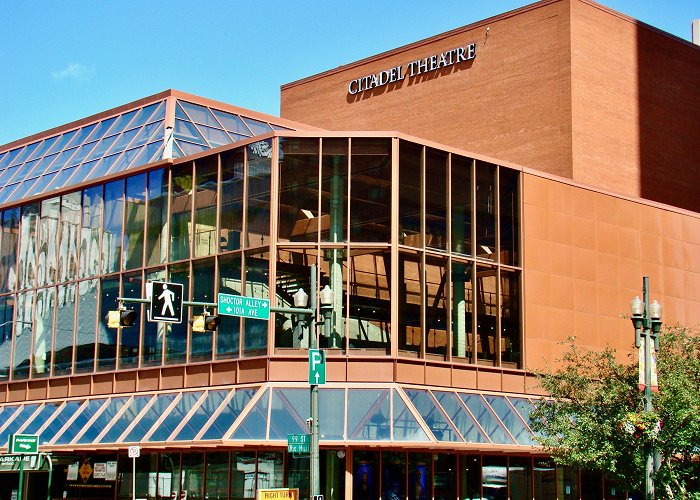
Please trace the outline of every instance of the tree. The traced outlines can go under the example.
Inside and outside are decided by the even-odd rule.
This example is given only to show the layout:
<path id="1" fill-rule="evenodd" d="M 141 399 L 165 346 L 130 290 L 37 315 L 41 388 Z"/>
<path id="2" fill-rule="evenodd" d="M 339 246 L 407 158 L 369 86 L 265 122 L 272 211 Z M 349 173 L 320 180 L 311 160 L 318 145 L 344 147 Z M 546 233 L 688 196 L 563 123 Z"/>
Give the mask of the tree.
<path id="1" fill-rule="evenodd" d="M 658 452 L 659 468 L 655 476 L 656 495 L 661 498 L 700 498 L 700 374 L 700 336 L 696 330 L 678 326 L 664 329 L 660 335 L 660 349 L 657 356 L 659 391 L 654 394 L 654 412 L 643 412 L 643 392 L 638 389 L 638 368 L 636 356 L 625 363 L 618 362 L 616 352 L 609 348 L 597 351 L 578 346 L 573 337 L 563 344 L 567 346 L 556 371 L 538 374 L 540 385 L 551 396 L 540 401 L 532 415 L 533 429 L 539 436 L 539 440 L 556 463 L 586 470 L 598 470 L 630 490 L 641 489 L 645 472 L 646 447 L 653 444 Z"/>

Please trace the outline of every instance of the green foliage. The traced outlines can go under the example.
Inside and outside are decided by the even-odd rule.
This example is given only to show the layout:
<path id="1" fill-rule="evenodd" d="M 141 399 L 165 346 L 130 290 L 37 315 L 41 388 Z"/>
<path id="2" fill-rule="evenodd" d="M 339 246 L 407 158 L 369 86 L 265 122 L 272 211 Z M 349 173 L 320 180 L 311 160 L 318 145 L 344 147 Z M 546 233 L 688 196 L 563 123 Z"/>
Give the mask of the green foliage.
<path id="1" fill-rule="evenodd" d="M 636 356 L 627 363 L 618 363 L 614 349 L 595 351 L 577 346 L 573 337 L 564 343 L 567 347 L 556 371 L 538 374 L 540 384 L 552 398 L 540 401 L 532 415 L 533 428 L 540 436 L 539 441 L 558 464 L 599 471 L 628 489 L 641 489 L 643 482 L 647 447 L 653 445 L 660 454 L 660 466 L 655 478 L 657 497 L 700 498 L 700 403 L 700 337 L 696 331 L 681 327 L 670 327 L 661 332 L 658 359 L 659 392 L 654 394 L 654 412 L 644 412 L 643 392 L 638 389 Z"/>

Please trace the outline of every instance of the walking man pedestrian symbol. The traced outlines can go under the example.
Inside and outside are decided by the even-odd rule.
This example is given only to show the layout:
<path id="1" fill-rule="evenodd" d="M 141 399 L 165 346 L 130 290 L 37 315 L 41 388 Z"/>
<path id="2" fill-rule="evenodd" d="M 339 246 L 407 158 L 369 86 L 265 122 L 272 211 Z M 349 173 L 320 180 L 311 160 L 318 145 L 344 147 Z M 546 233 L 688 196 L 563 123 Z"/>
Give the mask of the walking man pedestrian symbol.
<path id="1" fill-rule="evenodd" d="M 183 291 L 183 284 L 155 281 L 149 284 L 150 290 L 150 307 L 149 311 L 150 315 L 149 320 L 159 322 L 182 323 Z"/>
<path id="2" fill-rule="evenodd" d="M 169 309 L 170 311 L 170 316 L 175 316 L 175 313 L 173 307 L 174 292 L 168 289 L 168 285 L 165 283 L 163 283 L 163 292 L 159 295 L 158 299 L 162 301 L 163 304 L 161 312 L 161 316 L 166 316 L 166 310 Z"/>

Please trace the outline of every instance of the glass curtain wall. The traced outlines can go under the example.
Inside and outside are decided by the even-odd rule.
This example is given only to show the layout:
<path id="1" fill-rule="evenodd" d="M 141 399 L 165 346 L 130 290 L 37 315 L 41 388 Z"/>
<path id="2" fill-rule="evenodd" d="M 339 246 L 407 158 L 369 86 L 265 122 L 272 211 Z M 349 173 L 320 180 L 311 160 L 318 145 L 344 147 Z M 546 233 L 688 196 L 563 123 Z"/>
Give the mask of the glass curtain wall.
<path id="1" fill-rule="evenodd" d="M 124 368 L 263 355 L 268 352 L 268 331 L 276 349 L 307 349 L 309 327 L 293 316 L 278 314 L 273 325 L 261 320 L 222 316 L 218 331 L 193 334 L 188 324 L 170 325 L 148 322 L 142 304 L 126 304 L 140 313 L 136 326 L 118 331 L 106 328 L 103 316 L 117 305 L 116 296 L 145 297 L 148 280 L 173 280 L 185 285 L 185 300 L 215 302 L 217 292 L 271 299 L 275 305 L 293 305 L 292 295 L 301 287 L 309 293 L 311 265 L 316 264 L 319 290 L 326 286 L 337 291 L 319 344 L 337 354 L 388 354 L 393 334 L 401 355 L 520 367 L 521 343 L 519 244 L 519 172 L 407 141 L 384 138 L 282 138 L 259 141 L 164 169 L 139 174 L 1 212 L 0 298 L 10 322 L 4 326 L 0 355 L 0 374 L 16 379 Z M 396 244 L 392 251 L 392 178 L 397 179 Z M 393 292 L 399 315 L 393 332 L 391 326 Z M 392 150 L 398 150 L 397 172 L 392 176 Z M 187 318 L 202 311 L 187 309 Z"/>

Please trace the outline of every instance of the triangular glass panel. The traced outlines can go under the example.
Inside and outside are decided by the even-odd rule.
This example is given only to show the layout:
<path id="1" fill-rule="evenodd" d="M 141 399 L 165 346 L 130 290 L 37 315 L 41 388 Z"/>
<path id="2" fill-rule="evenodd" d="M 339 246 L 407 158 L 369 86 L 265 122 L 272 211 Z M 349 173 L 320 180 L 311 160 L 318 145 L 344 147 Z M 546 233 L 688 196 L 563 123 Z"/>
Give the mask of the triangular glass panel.
<path id="1" fill-rule="evenodd" d="M 111 154 L 123 151 L 124 149 L 128 147 L 131 142 L 138 133 L 140 129 L 132 129 L 125 132 L 120 135 L 118 140 L 112 146 L 107 154 Z"/>
<path id="2" fill-rule="evenodd" d="M 112 136 L 104 138 L 99 142 L 97 146 L 90 154 L 87 158 L 87 162 L 102 157 L 110 148 L 119 136 L 117 135 L 112 135 Z"/>
<path id="3" fill-rule="evenodd" d="M 4 170 L 0 173 L 0 186 L 5 185 L 15 174 L 17 172 L 18 166 L 13 166 L 15 167 L 10 167 Z"/>
<path id="4" fill-rule="evenodd" d="M 112 129 L 112 133 L 118 133 L 128 129 L 133 128 L 130 124 L 137 112 L 137 110 L 133 110 L 119 116 L 118 120 L 114 125 Z"/>
<path id="5" fill-rule="evenodd" d="M 140 127 L 146 123 L 153 120 L 149 120 L 158 103 L 156 103 L 140 108 L 137 115 L 130 124 L 130 128 Z"/>
<path id="6" fill-rule="evenodd" d="M 206 139 L 207 141 L 212 147 L 216 147 L 232 143 L 231 138 L 222 130 L 202 125 L 197 126 L 198 129 Z"/>
<path id="7" fill-rule="evenodd" d="M 53 415 L 60 407 L 60 403 L 46 403 L 37 414 L 36 412 L 33 417 L 28 421 L 21 430 L 22 433 L 27 434 L 35 434 L 43 425 L 46 421 L 50 419 Z"/>
<path id="8" fill-rule="evenodd" d="M 77 167 L 69 167 L 58 172 L 52 173 L 53 178 L 52 181 L 45 185 L 45 189 L 41 192 L 48 192 L 54 189 L 62 187 L 66 181 L 72 175 L 74 171 Z"/>
<path id="9" fill-rule="evenodd" d="M 4 157 L 3 162 L 3 167 L 12 165 L 13 161 L 22 150 L 22 148 L 18 148 L 13 150 L 12 150 Z"/>
<path id="10" fill-rule="evenodd" d="M 36 182 L 40 178 L 36 177 L 31 179 L 25 179 L 17 188 L 5 201 L 12 201 L 17 200 L 25 196 L 25 193 L 31 189 L 31 188 Z"/>
<path id="11" fill-rule="evenodd" d="M 515 442 L 504 429 L 503 424 L 499 421 L 490 408 L 485 402 L 479 394 L 471 394 L 461 393 L 460 396 L 468 408 L 485 431 L 493 443 L 502 444 L 514 444 Z"/>
<path id="12" fill-rule="evenodd" d="M 40 180 L 32 186 L 31 190 L 28 191 L 25 196 L 28 197 L 38 194 L 40 194 L 52 183 L 54 178 L 58 175 L 59 172 L 53 172 L 41 176 Z"/>
<path id="13" fill-rule="evenodd" d="M 518 412 L 521 417 L 525 422 L 528 427 L 532 430 L 532 426 L 531 415 L 535 409 L 535 405 L 530 399 L 522 397 L 514 397 L 510 396 L 508 399 Z M 538 434 L 533 431 L 536 436 Z"/>
<path id="14" fill-rule="evenodd" d="M 116 121 L 117 117 L 113 117 L 99 122 L 93 131 L 90 135 L 87 140 L 91 142 L 95 140 L 99 139 L 106 135 L 112 125 Z"/>
<path id="15" fill-rule="evenodd" d="M 40 158 L 45 155 L 46 152 L 52 147 L 56 140 L 58 140 L 58 135 L 50 138 L 46 139 L 41 143 L 40 147 L 36 149 L 29 159 L 29 160 Z"/>
<path id="16" fill-rule="evenodd" d="M 305 420 L 310 408 L 310 393 L 308 389 L 274 388 L 272 391 L 272 399 L 270 413 L 269 440 L 286 440 L 288 434 L 307 433 L 308 431 Z"/>
<path id="17" fill-rule="evenodd" d="M 75 130 L 62 134 L 47 153 L 48 154 L 57 153 L 64 149 L 64 148 L 71 140 L 76 134 L 78 130 Z"/>
<path id="18" fill-rule="evenodd" d="M 184 440 L 188 441 L 193 440 L 199 432 L 205 425 L 217 410 L 226 397 L 232 391 L 228 390 L 214 390 L 208 392 L 207 396 L 201 404 L 190 417 L 178 433 L 173 439 L 179 441 Z"/>
<path id="19" fill-rule="evenodd" d="M 19 411 L 14 414 L 14 418 L 5 425 L 0 432 L 0 443 L 6 443 L 9 435 L 16 433 L 37 410 L 39 406 L 38 404 L 24 404 Z"/>
<path id="20" fill-rule="evenodd" d="M 272 123 L 270 123 L 270 127 L 271 126 L 273 130 L 280 131 L 282 131 L 295 130 L 290 128 L 281 126 L 280 125 L 276 125 Z"/>
<path id="21" fill-rule="evenodd" d="M 15 183 L 15 184 L 8 185 L 0 189 L 0 203 L 4 203 L 5 201 L 12 193 L 17 187 L 19 183 Z"/>
<path id="22" fill-rule="evenodd" d="M 51 164 L 47 170 L 50 172 L 59 170 L 68 163 L 70 163 L 70 158 L 76 153 L 77 148 L 65 150 L 60 153 L 53 163 Z"/>
<path id="23" fill-rule="evenodd" d="M 109 402 L 104 409 L 85 432 L 78 438 L 77 443 L 84 444 L 92 443 L 107 426 L 119 411 L 129 399 L 128 397 L 119 397 L 117 398 L 111 398 Z"/>
<path id="24" fill-rule="evenodd" d="M 266 439 L 269 399 L 270 390 L 269 387 L 259 399 L 240 424 L 231 437 L 231 439 L 247 439 L 262 440 Z"/>
<path id="25" fill-rule="evenodd" d="M 97 178 L 106 175 L 109 170 L 117 160 L 119 156 L 119 153 L 102 158 L 92 170 L 85 178 L 84 180 L 96 179 Z"/>
<path id="26" fill-rule="evenodd" d="M 73 420 L 72 424 L 68 427 L 56 438 L 52 444 L 69 444 L 81 430 L 86 426 L 89 421 L 102 407 L 106 403 L 107 399 L 100 398 L 86 401 L 82 406 L 77 417 Z"/>
<path id="27" fill-rule="evenodd" d="M 38 146 L 39 146 L 40 142 L 36 142 L 26 146 L 22 151 L 15 159 L 13 163 L 17 164 L 22 163 L 35 151 Z"/>
<path id="28" fill-rule="evenodd" d="M 251 400 L 259 388 L 251 388 L 237 389 L 234 394 L 213 422 L 209 426 L 203 434 L 202 439 L 209 440 L 221 440 L 229 431 L 236 420 Z M 267 397 L 265 394 L 263 398 Z"/>
<path id="29" fill-rule="evenodd" d="M 90 134 L 98 124 L 92 124 L 81 128 L 74 137 L 68 146 L 73 147 L 82 145 Z"/>
<path id="30" fill-rule="evenodd" d="M 239 116 L 221 111 L 217 110 L 213 110 L 214 115 L 216 116 L 226 130 L 247 137 L 251 137 L 252 133 L 248 127 L 243 122 Z"/>
<path id="31" fill-rule="evenodd" d="M 139 442 L 143 441 L 144 436 L 148 433 L 154 424 L 168 409 L 170 405 L 177 395 L 177 393 L 171 393 L 167 394 L 158 394 L 154 403 L 143 413 L 127 436 L 124 439 L 125 442 Z"/>
<path id="32" fill-rule="evenodd" d="M 214 127 L 218 127 L 220 126 L 215 118 L 207 108 L 202 106 L 183 101 L 177 101 L 185 110 L 191 120 L 196 123 Z"/>
<path id="33" fill-rule="evenodd" d="M 69 401 L 65 403 L 60 411 L 54 415 L 54 417 L 42 431 L 40 435 L 40 444 L 48 444 L 67 422 L 72 418 L 76 411 L 78 411 L 84 400 L 75 400 L 73 401 Z"/>
<path id="34" fill-rule="evenodd" d="M 506 400 L 504 396 L 485 396 L 486 400 L 498 417 L 518 443 L 524 445 L 537 445 L 531 432 L 525 425 L 516 412 Z"/>
<path id="35" fill-rule="evenodd" d="M 147 125 L 139 129 L 139 133 L 134 139 L 131 146 L 138 146 L 146 143 L 150 141 L 158 130 L 162 130 L 162 121 L 158 121 Z"/>
<path id="36" fill-rule="evenodd" d="M 177 141 L 173 141 L 172 156 L 173 160 L 174 159 L 180 158 L 184 156 L 182 149 L 178 146 Z"/>
<path id="37" fill-rule="evenodd" d="M 83 161 L 96 145 L 97 143 L 96 141 L 81 145 L 77 152 L 71 159 L 70 166 L 79 164 Z"/>
<path id="38" fill-rule="evenodd" d="M 124 152 L 114 164 L 110 168 L 107 174 L 110 174 L 122 171 L 134 166 L 134 159 L 138 156 L 141 151 L 142 147 L 138 147 L 136 148 L 130 149 Z"/>
<path id="39" fill-rule="evenodd" d="M 116 443 L 119 438 L 133 421 L 136 420 L 141 412 L 150 401 L 157 396 L 147 395 L 141 395 L 139 396 L 135 396 L 128 405 L 124 412 L 120 415 L 118 419 L 112 422 L 106 433 L 104 433 L 98 442 L 103 443 Z"/>
<path id="40" fill-rule="evenodd" d="M 447 418 L 427 390 L 409 389 L 404 389 L 404 391 L 420 414 L 423 419 L 430 429 L 437 441 L 446 441 L 457 442 L 462 441 L 452 424 Z"/>
<path id="41" fill-rule="evenodd" d="M 271 127 L 266 123 L 246 117 L 241 117 L 253 133 L 254 135 L 258 135 L 267 133 L 272 131 Z"/>
<path id="42" fill-rule="evenodd" d="M 201 391 L 182 393 L 181 397 L 165 418 L 159 423 L 157 429 L 146 440 L 151 442 L 158 441 L 167 441 L 169 437 L 175 429 L 185 418 L 194 405 L 199 401 L 204 392 Z"/>
<path id="43" fill-rule="evenodd" d="M 181 139 L 206 146 L 209 146 L 192 122 L 176 119 L 175 124 L 174 135 L 176 139 Z"/>
<path id="44" fill-rule="evenodd" d="M 151 143 L 142 148 L 141 153 L 137 158 L 135 158 L 131 166 L 133 167 L 150 163 L 158 161 L 162 159 L 162 141 Z"/>
<path id="45" fill-rule="evenodd" d="M 182 107 L 180 102 L 178 101 L 176 105 L 175 114 L 175 118 L 184 120 L 188 121 L 192 120 L 190 118 L 185 112 Z"/>
<path id="46" fill-rule="evenodd" d="M 190 143 L 182 140 L 177 140 L 176 143 L 181 149 L 186 156 L 192 155 L 209 149 L 208 147 Z"/>
<path id="47" fill-rule="evenodd" d="M 393 408 L 394 416 L 393 420 L 394 436 L 394 441 L 431 441 L 428 437 L 397 391 L 391 391 L 394 393 L 393 402 Z"/>
<path id="48" fill-rule="evenodd" d="M 74 174 L 70 178 L 64 185 L 68 186 L 72 184 L 77 184 L 81 182 L 86 179 L 88 174 L 92 170 L 99 160 L 95 160 L 88 162 L 84 163 L 75 169 Z"/>
<path id="49" fill-rule="evenodd" d="M 389 389 L 349 389 L 348 394 L 348 440 L 390 440 L 390 410 Z"/>

